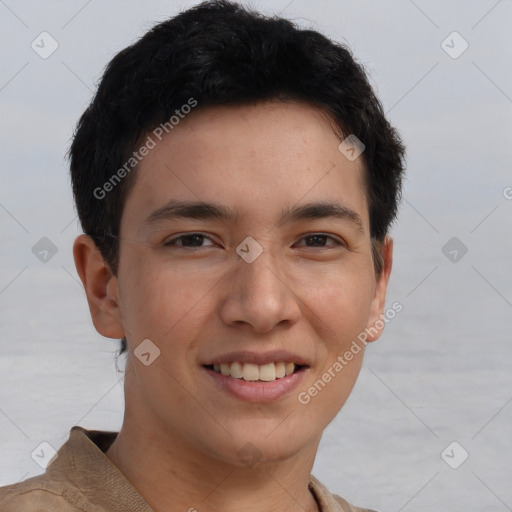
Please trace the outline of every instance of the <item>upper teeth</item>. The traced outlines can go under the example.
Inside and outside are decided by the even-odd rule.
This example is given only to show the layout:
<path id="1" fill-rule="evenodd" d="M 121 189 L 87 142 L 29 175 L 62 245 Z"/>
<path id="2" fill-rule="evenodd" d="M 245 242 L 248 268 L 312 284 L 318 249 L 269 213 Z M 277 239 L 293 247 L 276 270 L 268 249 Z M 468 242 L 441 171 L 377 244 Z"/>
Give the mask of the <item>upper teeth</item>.
<path id="1" fill-rule="evenodd" d="M 279 362 L 260 365 L 249 363 L 244 363 L 234 362 L 229 364 L 224 363 L 213 365 L 215 371 L 224 375 L 233 377 L 239 379 L 243 379 L 247 381 L 255 381 L 259 380 L 264 381 L 272 381 L 278 378 L 284 377 L 293 373 L 295 369 L 295 364 L 292 362 Z"/>

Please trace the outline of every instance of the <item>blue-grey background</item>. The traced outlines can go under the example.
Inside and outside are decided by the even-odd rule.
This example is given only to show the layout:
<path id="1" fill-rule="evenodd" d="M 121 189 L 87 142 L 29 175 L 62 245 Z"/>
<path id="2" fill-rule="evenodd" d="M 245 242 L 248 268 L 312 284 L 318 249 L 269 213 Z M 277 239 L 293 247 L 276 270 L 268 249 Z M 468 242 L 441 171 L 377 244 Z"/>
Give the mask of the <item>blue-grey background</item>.
<path id="1" fill-rule="evenodd" d="M 512 286 L 512 84 L 512 1 L 342 0 L 254 0 L 246 3 L 267 13 L 279 13 L 349 45 L 366 67 L 392 123 L 399 128 L 408 147 L 408 172 L 399 220 L 394 227 L 395 263 L 387 303 L 402 302 L 403 310 L 387 327 L 383 338 L 368 348 L 362 374 L 346 406 L 325 432 L 313 473 L 332 491 L 357 504 L 384 512 L 449 510 L 512 511 L 512 375 L 511 368 Z M 43 472 L 30 455 L 43 441 L 60 448 L 73 424 L 95 429 L 119 430 L 123 412 L 122 373 L 115 368 L 116 341 L 102 338 L 93 328 L 72 258 L 72 242 L 80 231 L 74 210 L 65 156 L 75 123 L 87 104 L 106 64 L 117 52 L 143 34 L 152 25 L 197 1 L 46 1 L 0 0 L 0 177 L 0 328 L 0 486 Z M 45 30 L 60 45 L 51 56 L 43 60 L 30 45 Z M 31 250 L 45 236 L 58 250 L 45 264 Z M 457 245 L 441 249 L 455 236 Z"/>

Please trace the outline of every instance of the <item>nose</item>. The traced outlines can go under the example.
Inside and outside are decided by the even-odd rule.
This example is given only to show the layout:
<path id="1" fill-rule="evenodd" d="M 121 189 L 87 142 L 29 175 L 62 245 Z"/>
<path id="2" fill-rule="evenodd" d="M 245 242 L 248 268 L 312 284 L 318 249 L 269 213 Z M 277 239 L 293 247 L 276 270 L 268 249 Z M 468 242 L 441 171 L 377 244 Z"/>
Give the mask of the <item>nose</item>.
<path id="1" fill-rule="evenodd" d="M 279 267 L 279 256 L 264 252 L 250 264 L 241 258 L 226 279 L 227 285 L 225 297 L 221 304 L 220 315 L 223 322 L 231 327 L 237 325 L 250 325 L 253 331 L 261 333 L 268 333 L 281 324 L 289 327 L 298 321 L 301 315 L 300 300 L 289 279 Z"/>

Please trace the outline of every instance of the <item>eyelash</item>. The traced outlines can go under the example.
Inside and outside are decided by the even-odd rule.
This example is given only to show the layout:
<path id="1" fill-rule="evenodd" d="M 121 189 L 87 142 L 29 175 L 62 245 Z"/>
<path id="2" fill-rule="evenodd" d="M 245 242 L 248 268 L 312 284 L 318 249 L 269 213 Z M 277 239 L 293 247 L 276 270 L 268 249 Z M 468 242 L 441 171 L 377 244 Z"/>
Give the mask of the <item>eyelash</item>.
<path id="1" fill-rule="evenodd" d="M 210 237 L 200 232 L 190 232 L 192 233 L 183 234 L 175 237 L 165 242 L 163 246 L 170 247 L 178 247 L 188 249 L 200 249 L 208 246 L 195 246 L 189 247 L 176 245 L 175 241 L 182 240 L 196 236 L 201 236 L 210 240 L 213 241 Z M 346 245 L 338 240 L 334 237 L 323 233 L 312 233 L 304 236 L 299 240 L 303 240 L 314 237 L 324 237 L 331 240 L 335 242 L 336 245 L 342 247 L 346 247 Z M 328 246 L 311 246 L 313 247 L 303 246 L 311 249 L 322 249 L 330 247 Z"/>

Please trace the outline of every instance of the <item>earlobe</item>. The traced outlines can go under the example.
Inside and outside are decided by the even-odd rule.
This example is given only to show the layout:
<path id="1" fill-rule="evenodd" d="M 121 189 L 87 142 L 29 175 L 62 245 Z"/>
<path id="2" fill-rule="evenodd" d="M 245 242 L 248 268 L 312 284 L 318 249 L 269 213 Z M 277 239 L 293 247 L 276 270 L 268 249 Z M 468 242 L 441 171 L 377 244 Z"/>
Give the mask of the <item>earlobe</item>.
<path id="1" fill-rule="evenodd" d="M 121 338 L 125 336 L 119 304 L 119 293 L 117 283 L 117 279 L 112 273 L 92 238 L 88 235 L 82 234 L 76 238 L 73 248 L 74 259 L 76 268 L 85 290 L 93 324 L 98 332 L 107 338 Z"/>
<path id="2" fill-rule="evenodd" d="M 366 341 L 370 342 L 375 341 L 381 336 L 385 322 L 383 321 L 387 287 L 389 280 L 392 266 L 393 250 L 393 241 L 390 237 L 386 237 L 378 249 L 382 258 L 382 268 L 377 278 L 375 293 L 372 303 L 368 326 Z"/>

